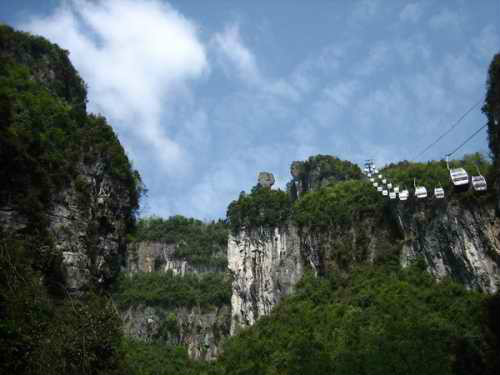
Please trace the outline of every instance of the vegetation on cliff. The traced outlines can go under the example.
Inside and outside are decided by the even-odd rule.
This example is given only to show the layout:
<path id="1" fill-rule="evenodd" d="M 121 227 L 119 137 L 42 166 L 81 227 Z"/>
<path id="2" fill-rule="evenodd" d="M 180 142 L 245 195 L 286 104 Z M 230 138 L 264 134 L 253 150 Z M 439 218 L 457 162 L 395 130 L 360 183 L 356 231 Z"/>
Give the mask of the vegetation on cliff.
<path id="1" fill-rule="evenodd" d="M 216 306 L 230 305 L 231 291 L 231 283 L 228 277 L 223 273 L 208 273 L 199 275 L 193 274 L 187 274 L 183 276 L 172 274 L 174 273 L 170 271 L 165 273 L 154 272 L 150 273 L 139 273 L 128 276 L 122 275 L 116 283 L 115 287 L 114 300 L 123 308 L 133 305 L 143 304 L 149 306 L 157 306 L 165 308 L 185 307 L 189 308 L 197 306 L 204 308 Z"/>
<path id="2" fill-rule="evenodd" d="M 87 212 L 91 195 L 89 185 L 81 176 L 81 170 L 91 165 L 99 165 L 102 170 L 124 194 L 127 202 L 122 202 L 123 227 L 132 230 L 143 189 L 139 174 L 135 171 L 112 129 L 103 117 L 87 114 L 85 85 L 69 61 L 67 52 L 44 39 L 15 31 L 8 26 L 0 25 L 0 223 L 0 282 L 0 346 L 2 350 L 1 373 L 20 374 L 105 374 L 122 373 L 124 358 L 120 348 L 121 336 L 120 321 L 103 289 L 92 278 L 86 295 L 77 299 L 68 295 L 63 275 L 62 251 L 55 246 L 55 232 L 50 227 L 53 216 L 52 211 L 64 191 L 74 191 L 79 198 L 77 210 Z M 84 242 L 94 264 L 96 262 L 95 247 L 99 224 L 97 216 L 91 225 Z"/>
<path id="3" fill-rule="evenodd" d="M 291 196 L 283 191 L 266 188 L 253 188 L 249 194 L 242 192 L 237 200 L 230 203 L 227 212 L 227 219 L 233 233 L 237 233 L 244 228 L 267 227 L 265 228 L 277 227 L 289 222 L 311 230 L 323 231 L 329 228 L 347 228 L 358 222 L 364 217 L 370 217 L 381 220 L 386 217 L 389 209 L 397 205 L 414 206 L 417 202 L 412 193 L 408 202 L 391 201 L 379 193 L 366 178 L 357 178 L 353 179 L 333 180 L 326 185 L 303 193 L 299 200 L 293 200 Z M 440 203 L 432 198 L 434 187 L 442 186 L 446 193 L 446 201 L 460 200 L 465 201 L 492 200 L 496 198 L 494 189 L 489 189 L 488 192 L 479 194 L 472 191 L 455 193 L 449 178 L 449 173 L 445 160 L 423 163 L 418 163 L 405 161 L 385 166 L 380 172 L 394 185 L 413 190 L 414 178 L 418 185 L 426 186 L 430 197 L 425 203 L 430 205 Z M 450 166 L 465 168 L 472 175 L 477 174 L 477 167 L 487 180 L 491 187 L 495 181 L 495 174 L 490 162 L 480 153 L 463 156 L 462 160 L 450 160 Z M 345 165 L 335 157 L 336 164 Z M 316 158 L 310 158 L 306 165 Z"/>
<path id="4" fill-rule="evenodd" d="M 487 83 L 487 90 L 485 102 L 482 108 L 483 112 L 487 117 L 488 133 L 489 146 L 494 163 L 495 175 L 500 177 L 500 53 L 495 55 L 489 67 Z M 497 193 L 500 192 L 500 178 L 496 182 L 496 187 Z M 498 199 L 498 208 L 500 211 L 500 199 Z"/>
<path id="5" fill-rule="evenodd" d="M 194 265 L 213 266 L 223 269 L 227 266 L 227 259 L 226 250 L 229 229 L 223 220 L 206 223 L 199 220 L 176 215 L 165 219 L 158 217 L 154 217 L 143 218 L 138 221 L 137 229 L 134 236 L 134 241 L 138 242 L 143 241 L 157 241 L 177 244 L 173 257 L 185 260 Z"/>
<path id="6" fill-rule="evenodd" d="M 403 270 L 397 268 L 362 266 L 347 275 L 330 273 L 325 278 L 317 278 L 311 275 L 305 277 L 299 285 L 296 293 L 279 304 L 268 317 L 261 318 L 254 326 L 229 339 L 224 348 L 220 361 L 227 374 L 421 374 L 478 374 L 493 373 L 491 353 L 494 348 L 491 329 L 495 330 L 498 339 L 498 325 L 490 320 L 490 325 L 483 327 L 484 315 L 493 312 L 491 302 L 485 302 L 485 295 L 466 291 L 463 287 L 448 280 L 438 283 L 425 271 L 416 266 Z"/>

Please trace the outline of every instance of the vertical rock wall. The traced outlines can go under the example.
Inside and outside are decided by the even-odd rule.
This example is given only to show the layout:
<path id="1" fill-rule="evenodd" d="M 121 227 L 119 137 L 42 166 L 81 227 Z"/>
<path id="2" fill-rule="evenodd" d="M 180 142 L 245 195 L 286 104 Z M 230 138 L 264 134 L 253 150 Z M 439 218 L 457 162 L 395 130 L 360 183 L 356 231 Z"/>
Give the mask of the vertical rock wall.
<path id="1" fill-rule="evenodd" d="M 231 305 L 232 316 L 231 323 L 231 335 L 237 333 L 240 328 L 252 325 L 260 317 L 268 314 L 281 298 L 293 292 L 295 284 L 301 279 L 307 264 L 314 270 L 318 268 L 317 260 L 313 257 L 307 257 L 301 252 L 300 239 L 295 227 L 288 227 L 247 231 L 241 231 L 237 236 L 230 236 L 228 246 L 228 267 L 233 277 Z"/>
<path id="2" fill-rule="evenodd" d="M 407 266 L 418 257 L 423 257 L 430 273 L 438 279 L 450 277 L 469 288 L 494 293 L 500 288 L 500 219 L 496 216 L 493 204 L 465 206 L 456 202 L 433 208 L 398 206 L 393 212 L 396 228 L 390 228 L 384 224 L 367 217 L 348 230 L 338 231 L 332 230 L 314 234 L 305 230 L 300 232 L 292 225 L 272 230 L 242 230 L 238 235 L 230 237 L 228 248 L 228 264 L 233 277 L 231 307 L 231 335 L 236 334 L 240 328 L 253 325 L 257 319 L 268 314 L 283 297 L 291 293 L 307 267 L 316 272 L 336 272 L 356 263 L 377 261 L 389 256 L 398 256 L 402 265 Z M 401 231 L 396 237 L 394 230 Z"/>
<path id="3" fill-rule="evenodd" d="M 425 259 L 429 272 L 439 279 L 449 276 L 469 288 L 492 293 L 496 292 L 500 285 L 500 219 L 496 215 L 493 205 L 472 205 L 468 207 L 452 203 L 436 210 L 422 210 L 418 212 L 408 213 L 400 212 L 401 224 L 404 230 L 405 240 L 401 254 L 401 262 L 404 266 L 419 255 Z"/>
<path id="4" fill-rule="evenodd" d="M 230 312 L 229 306 L 204 310 L 197 308 L 181 308 L 166 310 L 159 307 L 152 307 L 139 305 L 128 308 L 122 315 L 124 333 L 130 337 L 147 342 L 155 340 L 160 340 L 173 345 L 182 345 L 186 348 L 190 357 L 199 360 L 213 360 L 220 354 L 223 340 L 229 335 L 230 325 Z"/>

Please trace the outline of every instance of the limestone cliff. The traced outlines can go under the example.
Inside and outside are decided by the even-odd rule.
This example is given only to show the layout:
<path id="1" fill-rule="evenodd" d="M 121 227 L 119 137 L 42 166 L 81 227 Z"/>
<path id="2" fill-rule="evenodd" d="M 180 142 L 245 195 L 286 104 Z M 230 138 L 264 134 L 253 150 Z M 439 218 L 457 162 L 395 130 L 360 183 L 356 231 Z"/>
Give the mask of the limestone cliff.
<path id="1" fill-rule="evenodd" d="M 78 294 L 93 286 L 106 287 L 119 271 L 120 258 L 125 254 L 126 236 L 134 221 L 141 189 L 140 176 L 133 169 L 122 147 L 112 129 L 103 117 L 86 113 L 86 87 L 69 60 L 68 52 L 42 38 L 15 31 L 8 26 L 0 25 L 0 78 L 2 82 L 2 93 L 0 99 L 0 234 L 10 238 L 23 239 L 32 249 L 34 267 L 42 271 L 48 279 L 58 279 L 53 283 L 65 288 L 67 292 Z"/>
<path id="2" fill-rule="evenodd" d="M 229 306 L 223 306 L 219 308 L 201 309 L 197 307 L 189 308 L 166 309 L 142 305 L 129 307 L 122 315 L 124 332 L 127 336 L 148 342 L 159 340 L 174 345 L 180 345 L 186 347 L 190 357 L 194 359 L 213 360 L 220 354 L 223 341 L 229 335 L 230 325 L 230 315 Z"/>
<path id="3" fill-rule="evenodd" d="M 375 263 L 395 262 L 405 266 L 418 259 L 423 259 L 429 272 L 438 279 L 449 277 L 471 289 L 492 293 L 500 288 L 500 219 L 495 212 L 495 195 L 474 196 L 469 194 L 469 198 L 454 195 L 442 201 L 433 199 L 422 201 L 412 198 L 406 202 L 383 200 L 378 195 L 379 203 L 374 210 L 362 211 L 348 220 L 331 220 L 326 216 L 326 225 L 318 226 L 314 214 L 312 225 L 299 225 L 290 218 L 287 224 L 273 227 L 242 225 L 230 236 L 228 244 L 228 264 L 233 277 L 231 302 L 232 308 L 231 334 L 236 334 L 240 328 L 254 324 L 257 319 L 268 314 L 283 297 L 293 292 L 295 286 L 307 269 L 319 275 L 331 272 L 348 272 L 353 265 L 364 262 Z M 232 213 L 241 223 L 250 222 L 240 217 L 246 213 L 241 210 Z M 244 202 L 240 197 L 240 201 L 231 203 L 233 207 L 240 207 Z M 264 217 L 266 207 L 262 208 L 258 217 Z M 303 180 L 311 181 L 311 177 L 306 175 Z M 337 191 L 329 189 L 332 197 Z M 292 172 L 293 182 L 298 178 Z M 294 200 L 293 190 L 288 190 Z M 341 212 L 349 207 L 341 207 Z M 343 179 L 339 173 L 337 179 Z"/>
<path id="4" fill-rule="evenodd" d="M 126 262 L 124 271 L 129 273 L 144 272 L 165 272 L 172 271 L 174 274 L 182 276 L 186 274 L 193 273 L 199 274 L 213 272 L 225 272 L 226 268 L 223 264 L 214 264 L 209 261 L 200 264 L 191 262 L 178 256 L 176 252 L 178 245 L 175 243 L 169 243 L 158 241 L 140 241 L 129 244 L 127 251 Z M 220 257 L 225 259 L 226 254 L 215 254 L 215 258 Z"/>
<path id="5" fill-rule="evenodd" d="M 206 304 L 202 306 L 177 302 L 175 306 L 166 307 L 153 303 L 134 303 L 119 307 L 123 323 L 123 332 L 128 336 L 146 342 L 153 342 L 158 341 L 185 347 L 192 359 L 213 360 L 219 355 L 225 338 L 229 336 L 230 326 L 230 307 L 228 294 L 226 303 Z M 189 282 L 193 277 L 200 278 L 218 275 L 227 280 L 227 270 L 225 266 L 226 252 L 222 254 L 218 251 L 211 253 L 206 257 L 205 262 L 192 262 L 189 257 L 180 257 L 178 253 L 179 246 L 176 242 L 153 241 L 139 241 L 129 244 L 123 272 L 130 278 L 137 276 L 167 276 L 171 272 L 172 281 L 177 281 L 180 290 L 165 290 L 164 295 L 171 293 L 186 293 L 193 292 L 193 287 Z M 206 287 L 217 288 L 221 285 L 207 285 Z M 186 254 L 193 254 L 188 249 L 184 249 Z M 228 288 L 228 280 L 223 283 Z M 183 297 L 176 294 L 172 298 Z"/>

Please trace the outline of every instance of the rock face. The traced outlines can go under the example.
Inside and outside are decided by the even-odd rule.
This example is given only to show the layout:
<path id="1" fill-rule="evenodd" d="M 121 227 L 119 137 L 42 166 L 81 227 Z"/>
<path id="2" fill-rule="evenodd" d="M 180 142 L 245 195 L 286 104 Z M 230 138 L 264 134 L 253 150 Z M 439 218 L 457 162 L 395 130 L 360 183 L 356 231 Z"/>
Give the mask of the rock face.
<path id="1" fill-rule="evenodd" d="M 401 263 L 406 266 L 411 259 L 421 256 L 425 259 L 429 272 L 439 279 L 449 276 L 470 288 L 492 293 L 496 292 L 500 286 L 500 219 L 495 213 L 494 204 L 479 206 L 464 207 L 455 203 L 430 212 L 425 210 L 418 212 L 403 213 L 400 217 L 405 239 L 401 253 Z"/>
<path id="2" fill-rule="evenodd" d="M 281 298 L 293 292 L 295 286 L 302 276 L 307 265 L 316 270 L 319 266 L 319 260 L 315 254 L 308 254 L 302 251 L 299 235 L 294 227 L 285 227 L 272 230 L 241 231 L 237 236 L 230 236 L 228 247 L 228 265 L 233 277 L 231 305 L 232 316 L 231 323 L 231 335 L 237 333 L 240 328 L 254 324 L 259 317 L 269 314 L 274 305 L 278 303 Z"/>
<path id="3" fill-rule="evenodd" d="M 112 129 L 104 119 L 86 112 L 86 92 L 85 85 L 69 60 L 68 52 L 42 38 L 15 31 L 8 26 L 0 25 L 0 65 L 7 68 L 0 73 L 6 85 L 14 79 L 18 88 L 2 100 L 0 135 L 0 157 L 2 164 L 0 175 L 0 230 L 11 236 L 24 239 L 32 245 L 35 261 L 41 264 L 49 258 L 54 266 L 48 270 L 41 266 L 47 279 L 58 273 L 65 280 L 57 280 L 69 293 L 80 294 L 91 285 L 106 286 L 119 270 L 119 259 L 125 253 L 126 234 L 133 219 L 138 200 L 135 180 L 140 180 L 139 174 L 134 175 L 125 153 Z M 43 105 L 36 109 L 37 101 L 27 102 L 15 98 L 18 97 L 43 98 Z M 15 69 L 24 73 L 18 76 L 8 69 Z M 26 79 L 30 85 L 21 84 Z M 24 129 L 21 137 L 20 129 Z"/>
<path id="4" fill-rule="evenodd" d="M 168 309 L 158 306 L 150 306 L 139 304 L 121 308 L 121 316 L 123 323 L 123 332 L 129 337 L 148 342 L 157 341 L 166 342 L 173 345 L 180 345 L 186 348 L 190 357 L 199 360 L 213 360 L 220 354 L 224 339 L 228 337 L 230 332 L 230 305 L 199 307 L 173 307 Z M 137 273 L 162 273 L 170 271 L 177 277 L 181 278 L 193 274 L 199 275 L 211 273 L 224 273 L 228 270 L 221 265 L 207 264 L 193 264 L 175 256 L 176 244 L 157 241 L 141 241 L 130 244 L 127 250 L 126 265 L 123 271 L 130 275 Z"/>
<path id="5" fill-rule="evenodd" d="M 317 155 L 311 157 L 305 161 L 294 161 L 291 165 L 290 172 L 292 176 L 292 180 L 287 185 L 287 189 L 292 199 L 296 200 L 305 192 L 318 190 L 322 187 L 335 182 L 350 179 L 358 179 L 361 175 L 361 171 L 358 166 L 347 161 L 343 161 L 331 155 Z"/>
<path id="6" fill-rule="evenodd" d="M 131 307 L 122 314 L 125 335 L 148 342 L 155 340 L 160 340 L 173 345 L 181 345 L 186 347 L 190 357 L 199 360 L 213 360 L 219 355 L 222 342 L 229 334 L 230 326 L 230 316 L 229 305 L 204 311 L 198 308 L 182 308 L 167 310 L 157 307 L 149 307 L 141 305 Z"/>
<path id="7" fill-rule="evenodd" d="M 266 172 L 260 172 L 258 176 L 258 184 L 262 187 L 266 188 L 270 188 L 274 185 L 275 181 L 275 179 L 272 173 Z"/>
<path id="8" fill-rule="evenodd" d="M 190 273 L 225 272 L 225 267 L 206 264 L 193 264 L 185 260 L 179 258 L 175 256 L 176 247 L 176 243 L 165 243 L 158 241 L 133 242 L 128 246 L 125 271 L 129 273 L 144 272 L 166 272 L 171 270 L 176 275 L 183 275 Z"/>
<path id="9" fill-rule="evenodd" d="M 366 218 L 348 230 L 332 230 L 320 233 L 314 233 L 304 229 L 300 231 L 292 225 L 270 231 L 244 230 L 229 239 L 228 254 L 229 268 L 233 276 L 231 304 L 232 308 L 231 335 L 237 333 L 240 328 L 252 325 L 259 318 L 267 314 L 285 296 L 293 292 L 295 286 L 307 268 L 317 273 L 335 272 L 348 269 L 349 265 L 358 262 L 372 262 L 393 256 L 405 266 L 418 257 L 423 257 L 430 273 L 438 279 L 450 277 L 470 288 L 492 293 L 500 289 L 500 218 L 496 217 L 493 203 L 468 207 L 454 203 L 435 208 L 397 206 L 392 213 L 392 225 L 376 222 L 371 218 Z"/>

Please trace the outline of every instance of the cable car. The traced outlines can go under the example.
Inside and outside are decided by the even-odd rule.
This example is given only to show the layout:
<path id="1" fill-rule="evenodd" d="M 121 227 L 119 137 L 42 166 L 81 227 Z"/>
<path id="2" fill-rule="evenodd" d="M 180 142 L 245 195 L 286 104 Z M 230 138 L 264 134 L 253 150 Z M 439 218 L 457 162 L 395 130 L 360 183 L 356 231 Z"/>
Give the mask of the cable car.
<path id="1" fill-rule="evenodd" d="M 387 186 L 388 189 L 392 189 L 392 184 L 390 183 L 388 183 Z"/>
<path id="2" fill-rule="evenodd" d="M 454 186 L 462 186 L 468 184 L 469 184 L 469 177 L 465 169 L 461 168 L 456 168 L 454 169 L 450 169 L 450 175 L 452 182 Z"/>
<path id="3" fill-rule="evenodd" d="M 395 193 L 399 193 L 399 186 L 395 186 L 394 189 L 394 191 Z"/>
<path id="4" fill-rule="evenodd" d="M 382 179 L 383 178 L 382 174 L 379 174 L 378 177 L 380 179 Z"/>
<path id="5" fill-rule="evenodd" d="M 458 168 L 450 169 L 449 164 L 448 158 L 449 156 L 447 154 L 446 164 L 447 162 L 447 167 L 450 173 L 450 177 L 454 186 L 461 186 L 469 184 L 469 177 L 466 171 L 462 168 Z"/>
<path id="6" fill-rule="evenodd" d="M 443 199 L 445 196 L 444 190 L 441 186 L 439 187 L 435 187 L 434 192 L 434 197 L 437 199 Z"/>
<path id="7" fill-rule="evenodd" d="M 381 192 L 383 190 L 382 186 L 378 186 L 377 189 L 378 192 Z"/>
<path id="8" fill-rule="evenodd" d="M 379 172 L 377 168 L 374 168 L 374 173 L 377 174 Z"/>
<path id="9" fill-rule="evenodd" d="M 364 172 L 368 173 L 369 171 L 369 169 L 368 168 L 364 168 Z"/>
<path id="10" fill-rule="evenodd" d="M 382 182 L 384 184 L 388 183 L 387 182 L 387 179 L 383 179 Z"/>
<path id="11" fill-rule="evenodd" d="M 374 182 L 373 185 L 374 187 L 378 187 L 378 183 L 376 182 Z"/>
<path id="12" fill-rule="evenodd" d="M 367 176 L 370 177 L 373 175 L 370 173 L 368 173 Z"/>
<path id="13" fill-rule="evenodd" d="M 399 200 L 404 201 L 406 201 L 408 199 L 409 195 L 409 193 L 407 189 L 402 190 L 399 194 Z"/>
<path id="14" fill-rule="evenodd" d="M 372 177 L 371 179 L 370 177 L 370 181 L 373 182 L 376 180 Z"/>
<path id="15" fill-rule="evenodd" d="M 392 191 L 389 193 L 389 198 L 392 200 L 396 198 L 396 193 Z"/>
<path id="16" fill-rule="evenodd" d="M 384 189 L 382 192 L 383 197 L 384 196 L 387 196 L 388 195 L 388 191 Z"/>
<path id="17" fill-rule="evenodd" d="M 476 191 L 486 191 L 487 189 L 487 184 L 486 180 L 481 174 L 478 167 L 476 166 L 477 172 L 478 170 L 478 175 L 474 176 L 471 177 L 471 180 L 473 188 Z"/>
<path id="18" fill-rule="evenodd" d="M 419 199 L 428 197 L 427 196 L 427 191 L 425 187 L 423 186 L 416 186 L 416 180 L 414 179 L 415 196 Z"/>

